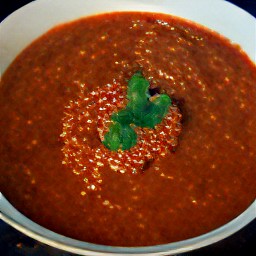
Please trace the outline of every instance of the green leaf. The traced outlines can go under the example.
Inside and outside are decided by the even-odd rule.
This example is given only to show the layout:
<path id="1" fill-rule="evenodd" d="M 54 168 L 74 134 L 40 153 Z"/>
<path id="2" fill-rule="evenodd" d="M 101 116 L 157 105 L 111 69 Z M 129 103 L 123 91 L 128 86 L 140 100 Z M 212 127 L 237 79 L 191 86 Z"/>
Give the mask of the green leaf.
<path id="1" fill-rule="evenodd" d="M 134 130 L 129 126 L 131 125 L 122 125 L 118 122 L 114 122 L 109 128 L 109 130 L 105 135 L 103 143 L 106 147 L 113 151 L 117 151 L 118 149 L 127 150 L 136 145 L 137 139 L 137 135 Z"/>
<path id="2" fill-rule="evenodd" d="M 166 115 L 168 113 L 169 109 L 169 108 L 172 104 L 172 102 L 169 96 L 165 94 L 161 94 L 151 103 L 153 103 L 152 114 L 152 125 L 154 126 L 160 123 Z"/>
<path id="3" fill-rule="evenodd" d="M 126 125 L 122 127 L 122 134 L 121 138 L 122 150 L 127 150 L 136 145 L 137 141 L 137 135 L 135 131 L 129 126 L 131 125 Z"/>
<path id="4" fill-rule="evenodd" d="M 133 115 L 131 111 L 130 110 L 126 108 L 126 109 L 121 110 L 116 113 L 112 114 L 111 120 L 112 119 L 114 121 L 118 122 L 123 125 L 132 123 L 133 119 Z"/>
<path id="5" fill-rule="evenodd" d="M 129 101 L 128 105 L 127 106 L 132 112 L 136 112 L 141 111 L 141 109 L 145 108 L 148 103 L 148 100 L 150 96 L 148 90 L 150 85 L 148 81 L 144 78 L 140 72 L 137 72 L 136 74 L 132 76 L 128 83 L 127 97 Z"/>
<path id="6" fill-rule="evenodd" d="M 115 122 L 109 127 L 109 131 L 105 135 L 103 143 L 106 147 L 113 151 L 117 151 L 118 149 L 127 150 L 136 145 L 137 139 L 137 135 L 133 128 L 129 124 L 135 124 L 136 126 L 143 127 L 153 128 L 162 121 L 162 120 L 168 112 L 170 107 L 172 103 L 170 97 L 166 94 L 161 94 L 152 101 L 150 101 L 149 87 L 150 85 L 148 81 L 143 77 L 141 72 L 136 72 L 128 82 L 127 97 L 129 101 L 126 107 L 116 113 L 112 114 L 111 119 Z"/>
<path id="7" fill-rule="evenodd" d="M 146 107 L 140 111 L 134 113 L 134 124 L 137 126 L 144 127 L 153 128 L 162 121 L 162 120 L 168 112 L 169 108 L 172 105 L 171 100 L 168 95 L 164 94 L 160 94 L 155 100 L 151 102 L 149 101 Z"/>
<path id="8" fill-rule="evenodd" d="M 109 128 L 109 130 L 105 135 L 103 143 L 106 147 L 113 151 L 117 151 L 120 147 L 121 143 L 121 124 L 117 122 L 118 123 L 113 123 Z"/>

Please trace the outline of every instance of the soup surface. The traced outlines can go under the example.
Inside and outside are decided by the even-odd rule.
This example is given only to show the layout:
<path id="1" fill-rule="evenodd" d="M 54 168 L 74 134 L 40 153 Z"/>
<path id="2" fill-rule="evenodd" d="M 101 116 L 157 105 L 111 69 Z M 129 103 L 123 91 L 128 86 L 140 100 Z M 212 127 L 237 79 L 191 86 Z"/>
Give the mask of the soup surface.
<path id="1" fill-rule="evenodd" d="M 255 198 L 256 192 L 256 131 L 256 67 L 239 48 L 217 34 L 187 21 L 162 14 L 136 13 L 113 13 L 86 18 L 54 28 L 34 42 L 19 55 L 2 76 L 0 95 L 0 171 L 0 190 L 15 207 L 32 220 L 51 230 L 70 237 L 90 242 L 109 245 L 136 246 L 161 244 L 189 238 L 205 233 L 226 223 L 246 209 Z M 181 111 L 182 117 L 182 129 L 177 147 L 158 160 L 151 162 L 144 171 L 138 173 L 114 171 L 107 164 L 98 170 L 102 180 L 96 189 L 88 189 L 88 180 L 72 163 L 67 165 L 65 153 L 65 141 L 62 136 L 67 106 L 81 98 L 85 98 L 98 88 L 106 88 L 107 84 L 127 85 L 127 80 L 139 69 L 150 82 L 152 88 L 156 86 L 169 95 Z M 99 143 L 96 133 L 87 136 L 87 144 Z M 83 105 L 79 103 L 72 113 L 81 113 Z M 69 154 L 78 153 L 72 149 Z"/>

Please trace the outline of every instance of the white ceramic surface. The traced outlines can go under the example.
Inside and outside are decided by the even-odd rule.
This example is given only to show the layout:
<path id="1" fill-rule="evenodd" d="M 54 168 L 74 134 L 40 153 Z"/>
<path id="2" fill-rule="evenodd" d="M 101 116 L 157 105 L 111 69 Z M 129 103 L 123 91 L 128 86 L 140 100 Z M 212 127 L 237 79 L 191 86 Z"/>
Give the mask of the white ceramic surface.
<path id="1" fill-rule="evenodd" d="M 256 29 L 255 18 L 247 13 L 243 10 L 223 0 L 129 0 L 38 0 L 29 4 L 18 10 L 8 17 L 1 23 L 0 32 L 0 66 L 2 73 L 17 54 L 33 40 L 54 26 L 58 24 L 76 19 L 80 17 L 91 15 L 104 12 L 121 11 L 139 11 L 160 12 L 167 13 L 186 18 L 201 24 L 216 31 L 230 39 L 234 42 L 239 44 L 250 57 L 256 62 Z"/>
<path id="2" fill-rule="evenodd" d="M 239 8 L 223 0 L 109 0 L 37 0 L 16 11 L 4 20 L 0 26 L 0 68 L 2 73 L 20 51 L 26 47 L 32 41 L 55 25 L 82 17 L 99 13 L 117 11 L 141 11 L 158 12 L 171 14 L 192 20 L 216 31 L 230 39 L 233 42 L 239 44 L 255 63 L 256 61 L 256 22 L 255 18 Z M 227 224 L 213 231 L 201 236 L 183 241 L 157 246 L 131 248 L 125 247 L 120 247 L 104 246 L 87 243 L 65 237 L 50 231 L 40 226 L 28 219 L 17 211 L 0 192 L 0 218 L 24 233 L 40 241 L 55 247 L 75 253 L 86 255 L 126 254 L 155 255 L 169 255 L 183 252 L 206 246 L 222 239 L 230 235 L 243 227 L 256 217 L 256 201 L 244 212 L 239 216 Z"/>

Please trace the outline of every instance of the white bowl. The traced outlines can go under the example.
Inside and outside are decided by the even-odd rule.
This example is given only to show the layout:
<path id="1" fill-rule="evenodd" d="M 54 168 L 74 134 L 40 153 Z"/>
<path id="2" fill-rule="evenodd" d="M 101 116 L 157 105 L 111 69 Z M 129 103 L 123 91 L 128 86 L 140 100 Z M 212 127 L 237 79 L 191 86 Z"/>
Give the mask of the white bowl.
<path id="1" fill-rule="evenodd" d="M 241 9 L 223 0 L 110 0 L 37 0 L 27 5 L 16 11 L 4 20 L 0 26 L 0 64 L 1 72 L 3 72 L 18 54 L 32 41 L 55 25 L 90 15 L 107 12 L 120 11 L 143 11 L 164 13 L 176 15 L 199 23 L 225 36 L 235 43 L 239 44 L 252 60 L 256 63 L 256 19 L 252 16 Z M 0 192 L 0 218 L 12 226 L 30 237 L 57 248 L 71 252 L 84 255 L 103 255 L 112 254 L 167 255 L 181 253 L 209 245 L 229 236 L 246 225 L 256 217 L 256 201 L 240 215 L 225 225 L 209 233 L 193 238 L 178 242 L 155 246 L 139 247 L 127 247 L 105 246 L 84 242 L 69 238 L 53 232 L 33 222 L 17 211 Z"/>

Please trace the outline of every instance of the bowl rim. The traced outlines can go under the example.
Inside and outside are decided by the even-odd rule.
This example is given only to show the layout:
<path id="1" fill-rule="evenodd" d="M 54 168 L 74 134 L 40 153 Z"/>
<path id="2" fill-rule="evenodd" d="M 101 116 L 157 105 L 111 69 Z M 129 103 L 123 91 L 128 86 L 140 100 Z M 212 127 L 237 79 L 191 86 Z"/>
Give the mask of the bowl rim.
<path id="1" fill-rule="evenodd" d="M 158 245 L 151 246 L 131 247 L 111 246 L 95 244 L 82 241 L 63 236 L 43 227 L 32 221 L 17 210 L 4 196 L 0 191 L 0 219 L 1 219 L 16 229 L 29 236 L 41 242 L 62 250 L 68 251 L 76 254 L 87 255 L 104 255 L 109 254 L 122 255 L 126 254 L 153 255 L 167 255 L 181 253 L 193 250 L 212 244 L 225 238 L 238 231 L 256 218 L 256 200 L 243 212 L 238 216 L 229 222 L 220 227 L 202 235 L 181 241 Z M 38 2 L 49 1 L 51 0 L 36 0 L 22 7 L 13 13 L 17 13 L 26 6 L 30 6 Z M 216 0 L 215 1 L 224 3 L 234 7 L 234 5 L 223 0 Z M 252 16 L 237 6 L 236 8 L 241 10 L 251 18 Z M 9 15 L 1 24 L 1 26 L 4 21 L 9 19 L 11 15 Z M 204 0 L 193 0 L 201 3 Z M 157 2 L 156 0 L 152 0 L 149 2 Z M 146 0 L 141 0 L 142 2 L 146 2 Z M 256 21 L 254 17 L 255 25 Z"/>
<path id="2" fill-rule="evenodd" d="M 26 235 L 43 243 L 68 252 L 84 255 L 105 255 L 109 254 L 122 255 L 136 255 L 169 255 L 191 251 L 217 242 L 233 234 L 248 224 L 256 218 L 256 200 L 243 212 L 234 219 L 220 227 L 202 235 L 184 240 L 165 244 L 149 246 L 133 247 L 114 246 L 102 245 L 81 241 L 64 236 L 45 228 L 30 220 L 16 209 L 12 205 L 0 191 L 0 219 Z"/>
<path id="3" fill-rule="evenodd" d="M 67 0 L 34 0 L 16 10 L 6 17 L 0 24 L 0 56 L 0 71 L 3 72 L 16 56 L 33 41 L 53 27 L 64 23 L 73 21 L 80 18 L 104 13 L 138 11 L 156 13 L 162 13 L 172 15 L 200 25 L 221 35 L 229 39 L 233 44 L 240 45 L 242 49 L 249 57 L 252 62 L 256 63 L 256 18 L 252 15 L 239 7 L 225 0 L 165 0 L 163 1 L 155 0 L 74 0 L 70 2 Z M 44 7 L 49 7 L 50 4 L 52 8 L 46 13 Z M 33 29 L 36 22 L 40 23 L 36 30 Z M 26 31 L 25 41 L 22 31 L 24 28 Z M 57 9 L 58 13 L 53 11 Z"/>

